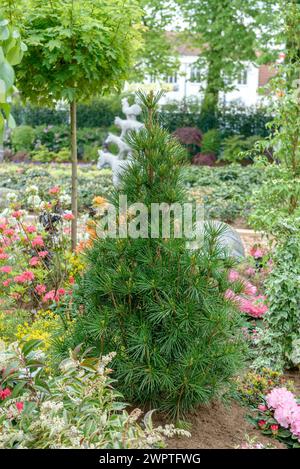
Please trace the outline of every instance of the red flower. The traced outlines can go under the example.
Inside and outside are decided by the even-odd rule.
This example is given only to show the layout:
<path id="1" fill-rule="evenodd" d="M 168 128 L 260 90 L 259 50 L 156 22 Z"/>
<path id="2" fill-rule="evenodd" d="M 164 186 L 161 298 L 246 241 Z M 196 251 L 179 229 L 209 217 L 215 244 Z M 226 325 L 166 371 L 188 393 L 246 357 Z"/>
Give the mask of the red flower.
<path id="1" fill-rule="evenodd" d="M 264 427 L 266 425 L 266 421 L 265 420 L 261 420 L 258 422 L 258 426 L 260 427 Z"/>
<path id="2" fill-rule="evenodd" d="M 9 388 L 5 388 L 4 390 L 0 390 L 0 399 L 3 400 L 10 396 L 11 394 L 11 392 Z"/>
<path id="3" fill-rule="evenodd" d="M 22 402 L 16 402 L 16 406 L 19 413 L 21 413 L 23 411 L 24 407 L 24 403 Z"/>
<path id="4" fill-rule="evenodd" d="M 273 433 L 277 432 L 279 428 L 279 425 L 274 424 L 270 426 L 271 429 Z"/>
<path id="5" fill-rule="evenodd" d="M 58 194 L 60 191 L 60 187 L 58 186 L 53 186 L 53 187 L 49 189 L 49 194 Z"/>
<path id="6" fill-rule="evenodd" d="M 15 219 L 20 219 L 22 215 L 22 211 L 21 210 L 17 210 L 12 213 L 12 217 L 17 218 Z"/>

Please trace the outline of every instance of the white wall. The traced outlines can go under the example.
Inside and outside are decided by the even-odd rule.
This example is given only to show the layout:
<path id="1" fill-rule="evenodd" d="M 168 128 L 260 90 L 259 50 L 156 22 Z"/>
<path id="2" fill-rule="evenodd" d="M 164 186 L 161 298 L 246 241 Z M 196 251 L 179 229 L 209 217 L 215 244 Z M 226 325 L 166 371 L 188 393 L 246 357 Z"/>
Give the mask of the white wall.
<path id="1" fill-rule="evenodd" d="M 201 99 L 203 93 L 200 89 L 200 83 L 192 82 L 190 80 L 192 66 L 197 60 L 197 56 L 180 56 L 180 68 L 177 74 L 177 83 L 169 83 L 166 85 L 166 80 L 156 80 L 154 84 L 149 77 L 145 81 L 145 87 L 149 86 L 168 89 L 162 101 L 163 102 L 176 100 L 181 101 L 186 97 L 187 98 L 194 96 Z M 235 102 L 249 106 L 257 104 L 259 101 L 259 97 L 257 92 L 259 80 L 259 68 L 251 64 L 248 64 L 247 69 L 247 84 L 241 84 L 235 83 L 236 88 L 234 91 L 227 93 L 221 93 L 220 99 L 221 103 L 225 103 Z M 135 89 L 131 86 L 127 86 L 126 89 Z M 205 83 L 203 84 L 205 88 Z"/>

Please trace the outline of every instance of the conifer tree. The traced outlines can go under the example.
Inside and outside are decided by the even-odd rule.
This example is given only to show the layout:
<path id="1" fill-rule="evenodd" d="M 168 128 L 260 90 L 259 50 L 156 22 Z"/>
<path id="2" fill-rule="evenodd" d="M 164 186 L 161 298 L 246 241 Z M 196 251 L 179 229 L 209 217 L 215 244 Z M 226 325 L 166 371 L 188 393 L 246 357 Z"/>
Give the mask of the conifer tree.
<path id="1" fill-rule="evenodd" d="M 163 238 L 160 225 L 159 238 L 148 237 L 113 239 L 108 237 L 95 239 L 93 246 L 87 253 L 88 268 L 78 287 L 74 300 L 75 315 L 74 326 L 64 344 L 65 349 L 80 343 L 93 347 L 94 354 L 116 351 L 117 355 L 112 366 L 118 387 L 128 401 L 157 408 L 168 412 L 174 419 L 182 416 L 199 404 L 207 402 L 224 390 L 241 365 L 243 353 L 239 313 L 223 295 L 228 286 L 227 274 L 232 262 L 218 245 L 219 231 L 210 227 L 206 231 L 202 247 L 192 253 L 186 248 L 186 239 L 173 236 Z M 144 110 L 145 129 L 131 134 L 128 141 L 133 150 L 132 162 L 123 175 L 121 187 L 111 198 L 117 208 L 120 192 L 127 195 L 128 204 L 142 202 L 149 208 L 153 202 L 181 203 L 187 198 L 181 179 L 181 167 L 185 154 L 180 144 L 160 126 L 157 117 L 157 104 L 160 96 L 140 95 Z"/>

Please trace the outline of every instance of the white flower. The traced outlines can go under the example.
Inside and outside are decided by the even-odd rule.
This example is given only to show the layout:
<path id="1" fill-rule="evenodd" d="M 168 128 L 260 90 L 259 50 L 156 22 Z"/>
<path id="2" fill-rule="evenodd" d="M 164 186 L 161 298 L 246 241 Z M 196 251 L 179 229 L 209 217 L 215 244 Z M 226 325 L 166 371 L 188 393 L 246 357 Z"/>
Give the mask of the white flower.
<path id="1" fill-rule="evenodd" d="M 37 195 L 39 191 L 39 190 L 38 186 L 34 185 L 30 185 L 29 187 L 28 185 L 25 191 L 26 195 L 27 194 Z"/>
<path id="2" fill-rule="evenodd" d="M 7 201 L 10 202 L 16 202 L 18 198 L 17 194 L 15 193 L 8 193 L 6 196 Z"/>
<path id="3" fill-rule="evenodd" d="M 39 206 L 40 206 L 41 200 L 39 196 L 37 195 L 32 195 L 28 197 L 27 201 L 28 205 L 29 205 L 36 208 Z"/>

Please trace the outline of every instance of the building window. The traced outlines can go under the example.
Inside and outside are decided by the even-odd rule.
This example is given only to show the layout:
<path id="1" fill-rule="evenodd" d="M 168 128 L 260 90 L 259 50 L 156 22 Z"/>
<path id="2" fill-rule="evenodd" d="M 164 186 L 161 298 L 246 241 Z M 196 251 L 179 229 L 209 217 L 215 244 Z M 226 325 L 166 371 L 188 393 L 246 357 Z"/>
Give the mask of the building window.
<path id="1" fill-rule="evenodd" d="M 238 80 L 237 78 L 238 85 L 247 85 L 248 73 L 248 71 L 246 70 L 244 70 L 240 72 L 238 76 Z"/>
<path id="2" fill-rule="evenodd" d="M 176 71 L 173 75 L 167 76 L 165 78 L 165 82 L 171 84 L 176 84 L 177 82 L 177 74 Z"/>
<path id="3" fill-rule="evenodd" d="M 193 82 L 200 83 L 201 81 L 201 72 L 199 68 L 195 66 L 192 66 L 191 69 L 190 81 Z"/>

